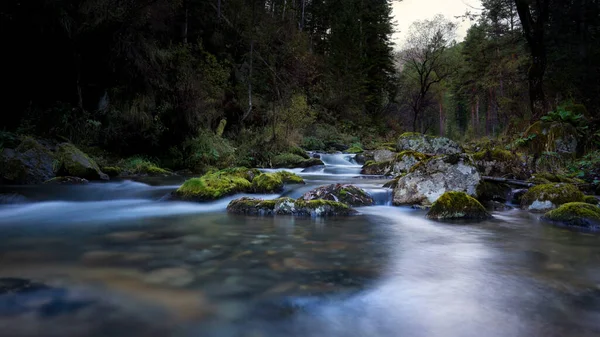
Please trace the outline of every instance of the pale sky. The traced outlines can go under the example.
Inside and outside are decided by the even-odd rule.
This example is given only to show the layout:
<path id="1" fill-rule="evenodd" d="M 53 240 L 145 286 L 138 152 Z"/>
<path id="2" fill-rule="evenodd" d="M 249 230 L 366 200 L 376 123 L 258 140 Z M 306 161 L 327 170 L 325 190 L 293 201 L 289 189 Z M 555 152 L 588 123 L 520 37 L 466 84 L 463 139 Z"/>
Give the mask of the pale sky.
<path id="1" fill-rule="evenodd" d="M 464 15 L 467 10 L 478 12 L 477 9 L 480 8 L 480 0 L 402 0 L 402 2 L 393 2 L 393 14 L 396 22 L 394 40 L 397 49 L 401 48 L 407 32 L 411 24 L 415 21 L 433 18 L 436 14 L 443 14 L 447 18 L 458 23 L 459 27 L 457 34 L 458 41 L 462 41 L 466 35 L 466 33 L 471 24 L 468 20 L 459 19 L 455 19 L 456 16 Z"/>

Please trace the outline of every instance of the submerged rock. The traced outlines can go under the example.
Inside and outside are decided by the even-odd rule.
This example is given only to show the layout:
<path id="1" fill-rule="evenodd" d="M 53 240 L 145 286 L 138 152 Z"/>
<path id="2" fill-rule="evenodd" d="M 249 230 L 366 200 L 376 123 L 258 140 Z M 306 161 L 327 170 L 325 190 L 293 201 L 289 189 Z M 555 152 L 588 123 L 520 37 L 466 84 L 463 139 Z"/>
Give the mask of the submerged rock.
<path id="1" fill-rule="evenodd" d="M 447 138 L 425 135 L 420 133 L 408 132 L 410 133 L 405 133 L 400 136 L 397 142 L 397 151 L 404 151 L 409 150 L 417 152 L 434 155 L 446 155 L 463 153 L 464 151 L 459 144 Z"/>
<path id="2" fill-rule="evenodd" d="M 325 200 L 338 201 L 346 204 L 350 206 L 369 206 L 374 204 L 373 198 L 363 190 L 355 186 L 347 184 L 330 184 L 332 185 L 321 186 L 304 194 L 301 199 L 308 201 L 320 199 Z"/>
<path id="3" fill-rule="evenodd" d="M 542 219 L 547 221 L 559 223 L 563 225 L 570 226 L 581 227 L 589 229 L 600 229 L 600 208 L 597 206 L 582 202 L 570 202 L 572 203 L 567 203 L 559 207 L 544 214 Z"/>
<path id="4" fill-rule="evenodd" d="M 90 182 L 86 179 L 77 177 L 66 176 L 62 176 L 60 177 L 56 177 L 48 180 L 44 182 L 44 184 L 61 185 L 82 185 L 87 184 Z"/>
<path id="5" fill-rule="evenodd" d="M 477 187 L 482 180 L 470 157 L 464 154 L 455 154 L 435 157 L 425 160 L 412 167 L 409 173 L 399 178 L 393 192 L 393 203 L 396 205 L 412 205 L 416 204 L 425 205 L 430 205 L 436 201 L 441 195 L 448 191 L 457 191 L 464 192 L 471 196 L 475 196 Z"/>
<path id="6" fill-rule="evenodd" d="M 531 211 L 547 211 L 555 208 L 563 204 L 571 202 L 581 202 L 585 199 L 583 193 L 575 186 L 571 184 L 559 184 L 545 184 L 534 186 L 525 193 L 521 199 L 521 207 Z"/>
<path id="7" fill-rule="evenodd" d="M 435 201 L 426 216 L 431 219 L 445 220 L 454 219 L 466 219 L 481 220 L 491 218 L 491 216 L 481 204 L 474 198 L 463 192 L 446 192 Z"/>
<path id="8" fill-rule="evenodd" d="M 230 202 L 227 208 L 228 213 L 248 215 L 283 215 L 306 216 L 320 217 L 327 216 L 348 216 L 358 214 L 355 210 L 351 208 L 347 205 L 340 202 L 325 200 L 315 200 L 307 201 L 300 199 L 295 200 L 291 198 L 282 198 L 271 200 L 267 200 L 243 197 Z"/>
<path id="9" fill-rule="evenodd" d="M 93 180 L 108 180 L 110 177 L 101 171 L 96 162 L 72 144 L 68 143 L 63 143 L 58 145 L 56 152 L 56 157 L 59 163 L 58 173 L 65 176 L 70 176 Z"/>

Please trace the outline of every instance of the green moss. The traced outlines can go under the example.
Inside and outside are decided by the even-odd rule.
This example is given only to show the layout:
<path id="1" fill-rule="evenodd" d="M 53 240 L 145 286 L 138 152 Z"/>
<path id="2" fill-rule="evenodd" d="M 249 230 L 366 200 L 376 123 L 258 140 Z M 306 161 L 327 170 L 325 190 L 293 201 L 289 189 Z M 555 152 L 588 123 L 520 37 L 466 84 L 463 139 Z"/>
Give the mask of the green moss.
<path id="1" fill-rule="evenodd" d="M 598 205 L 600 202 L 600 200 L 597 200 L 599 199 L 593 196 L 587 195 L 584 197 L 583 203 L 584 202 L 588 204 L 594 205 Z"/>
<path id="2" fill-rule="evenodd" d="M 101 168 L 101 171 L 105 173 L 110 177 L 116 177 L 120 175 L 122 171 L 123 170 L 119 167 L 116 167 L 106 166 Z"/>
<path id="3" fill-rule="evenodd" d="M 486 219 L 492 217 L 479 202 L 475 199 L 463 192 L 458 192 L 452 191 L 450 192 L 446 192 L 435 201 L 427 215 L 428 218 L 433 219 Z"/>
<path id="4" fill-rule="evenodd" d="M 238 177 L 243 178 L 251 182 L 252 182 L 254 178 L 262 174 L 259 170 L 254 168 L 252 169 L 244 167 L 236 167 L 232 168 L 229 168 L 221 170 L 220 171 L 215 169 L 212 170 L 212 173 L 218 173 L 222 175 L 229 175 Z"/>
<path id="5" fill-rule="evenodd" d="M 271 162 L 273 167 L 284 167 L 289 168 L 300 167 L 305 160 L 306 159 L 299 155 L 288 153 L 284 153 L 286 154 L 280 154 L 274 157 Z"/>
<path id="6" fill-rule="evenodd" d="M 593 227 L 597 228 L 600 223 L 600 208 L 597 206 L 581 202 L 574 202 L 570 203 L 567 203 L 554 210 L 548 212 L 541 218 L 548 221 L 559 222 L 566 225 L 573 226 L 584 227 L 588 228 Z"/>
<path id="7" fill-rule="evenodd" d="M 406 132 L 402 134 L 401 133 L 400 138 L 406 138 L 419 137 L 423 136 L 423 134 L 416 132 Z"/>
<path id="8" fill-rule="evenodd" d="M 169 175 L 172 173 L 169 171 L 159 167 L 155 164 L 148 160 L 138 157 L 133 157 L 126 160 L 123 166 L 125 170 L 131 174 L 150 175 Z"/>
<path id="9" fill-rule="evenodd" d="M 558 184 L 543 184 L 532 187 L 523 196 L 521 200 L 521 205 L 525 207 L 530 205 L 535 201 L 549 201 L 556 205 L 561 205 L 570 202 L 582 202 L 584 198 L 583 194 L 575 185 L 570 184 L 556 183 Z"/>
<path id="10" fill-rule="evenodd" d="M 396 155 L 396 160 L 402 161 L 405 156 L 410 156 L 414 158 L 418 161 L 422 161 L 427 159 L 431 157 L 430 155 L 425 154 L 415 151 L 410 150 L 406 150 L 401 152 Z"/>
<path id="11" fill-rule="evenodd" d="M 311 209 L 315 209 L 320 207 L 327 206 L 331 207 L 335 209 L 344 210 L 349 210 L 350 208 L 349 206 L 343 203 L 335 201 L 328 200 L 318 199 L 307 201 L 303 199 L 298 199 L 295 201 L 296 207 L 299 207 Z"/>
<path id="12" fill-rule="evenodd" d="M 252 184 L 252 191 L 256 193 L 272 193 L 281 191 L 283 188 L 283 183 L 281 179 L 278 175 L 271 173 L 263 173 L 253 179 Z"/>
<path id="13" fill-rule="evenodd" d="M 490 150 L 484 150 L 477 152 L 473 154 L 473 159 L 477 160 L 500 161 L 511 161 L 515 159 L 515 155 L 510 151 L 499 148 L 494 148 Z"/>
<path id="14" fill-rule="evenodd" d="M 389 161 L 376 162 L 371 160 L 364 163 L 366 164 L 362 166 L 361 174 L 374 175 L 385 175 L 389 174 L 389 170 L 393 167 L 393 165 L 392 161 L 388 160 Z"/>
<path id="15" fill-rule="evenodd" d="M 95 161 L 72 144 L 68 143 L 62 143 L 57 147 L 56 154 L 56 158 L 58 162 L 58 173 L 65 176 L 72 176 L 90 179 L 99 179 L 101 171 Z"/>
<path id="16" fill-rule="evenodd" d="M 561 183 L 578 184 L 582 184 L 586 182 L 576 178 L 572 178 L 565 175 L 556 174 L 544 172 L 535 173 L 529 181 L 537 184 L 552 183 Z"/>
<path id="17" fill-rule="evenodd" d="M 353 146 L 351 147 L 344 152 L 348 153 L 353 154 L 358 154 L 364 152 L 364 151 L 361 147 L 357 146 Z"/>
<path id="18" fill-rule="evenodd" d="M 252 187 L 252 183 L 245 178 L 220 172 L 216 172 L 207 174 L 199 178 L 193 178 L 186 181 L 175 193 L 175 195 L 184 200 L 195 200 L 199 201 L 210 200 L 214 200 L 237 193 L 250 191 Z"/>
<path id="19" fill-rule="evenodd" d="M 48 149 L 46 148 L 33 138 L 28 136 L 25 136 L 15 150 L 19 152 L 23 153 L 30 150 L 40 151 L 39 152 L 49 153 Z"/>
<path id="20" fill-rule="evenodd" d="M 309 159 L 310 157 L 307 152 L 302 149 L 299 147 L 291 147 L 288 152 L 292 154 L 297 155 L 305 159 Z"/>
<path id="21" fill-rule="evenodd" d="M 298 176 L 298 175 L 288 171 L 280 171 L 275 173 L 276 176 L 285 184 L 305 184 L 305 182 L 302 177 Z"/>

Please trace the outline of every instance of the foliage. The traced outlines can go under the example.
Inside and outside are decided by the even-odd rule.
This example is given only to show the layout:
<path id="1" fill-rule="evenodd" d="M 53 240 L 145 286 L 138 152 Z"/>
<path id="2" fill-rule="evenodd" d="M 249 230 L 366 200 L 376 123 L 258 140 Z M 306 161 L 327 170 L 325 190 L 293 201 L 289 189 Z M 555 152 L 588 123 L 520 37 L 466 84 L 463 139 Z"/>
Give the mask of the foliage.
<path id="1" fill-rule="evenodd" d="M 141 157 L 132 157 L 125 160 L 122 166 L 124 170 L 130 174 L 139 175 L 169 175 L 172 174 L 168 171 L 159 167 L 155 164 L 149 160 Z"/>

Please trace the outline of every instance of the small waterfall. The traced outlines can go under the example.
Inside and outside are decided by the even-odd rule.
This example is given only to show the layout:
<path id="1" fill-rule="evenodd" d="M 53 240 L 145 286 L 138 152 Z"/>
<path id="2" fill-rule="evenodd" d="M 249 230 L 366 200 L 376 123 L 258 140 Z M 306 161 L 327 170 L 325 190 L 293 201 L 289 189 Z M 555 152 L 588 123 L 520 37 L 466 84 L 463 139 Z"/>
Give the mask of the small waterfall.
<path id="1" fill-rule="evenodd" d="M 365 191 L 371 195 L 374 200 L 375 204 L 375 205 L 382 206 L 391 206 L 392 204 L 392 190 L 387 188 L 364 188 Z"/>
<path id="2" fill-rule="evenodd" d="M 357 164 L 355 160 L 354 161 L 355 154 L 321 154 L 320 158 L 326 166 L 344 166 L 357 167 L 361 167 L 361 165 Z"/>

